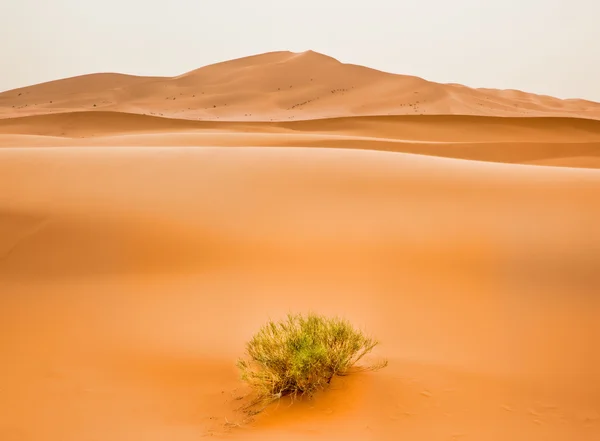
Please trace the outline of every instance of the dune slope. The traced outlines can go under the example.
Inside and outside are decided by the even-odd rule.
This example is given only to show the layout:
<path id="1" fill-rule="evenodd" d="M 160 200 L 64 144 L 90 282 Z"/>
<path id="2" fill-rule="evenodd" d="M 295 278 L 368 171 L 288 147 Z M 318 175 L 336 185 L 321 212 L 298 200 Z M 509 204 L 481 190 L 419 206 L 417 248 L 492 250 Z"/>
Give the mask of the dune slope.
<path id="1" fill-rule="evenodd" d="M 483 163 L 403 154 L 336 149 L 273 149 L 68 147 L 60 148 L 0 149 L 0 346 L 4 361 L 0 366 L 0 437 L 4 440 L 192 440 L 206 435 L 236 439 L 367 439 L 592 440 L 599 435 L 600 359 L 592 349 L 598 330 L 598 259 L 600 255 L 600 173 L 590 170 Z M 390 366 L 381 371 L 342 378 L 316 400 L 275 406 L 247 422 L 237 409 L 244 391 L 233 365 L 245 342 L 265 319 L 308 309 L 344 315 L 382 340 L 377 356 L 389 357 Z"/>

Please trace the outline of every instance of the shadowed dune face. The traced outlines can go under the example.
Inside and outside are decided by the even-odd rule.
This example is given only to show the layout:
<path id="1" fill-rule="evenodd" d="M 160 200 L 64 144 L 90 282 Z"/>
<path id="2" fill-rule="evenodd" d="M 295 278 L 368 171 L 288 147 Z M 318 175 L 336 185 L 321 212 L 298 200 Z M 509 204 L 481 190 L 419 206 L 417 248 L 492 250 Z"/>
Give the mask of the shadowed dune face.
<path id="1" fill-rule="evenodd" d="M 96 74 L 0 93 L 0 441 L 156 440 L 185 441 L 208 437 L 248 440 L 504 440 L 590 441 L 600 437 L 600 360 L 597 347 L 600 276 L 600 108 L 598 103 L 436 83 L 345 64 L 311 51 L 303 53 L 278 52 L 224 62 L 171 78 Z M 334 379 L 331 388 L 311 400 L 278 403 L 250 420 L 241 410 L 246 392 L 234 367 L 246 341 L 267 319 L 309 310 L 344 317 L 381 340 L 377 354 L 390 360 L 385 370 Z"/>
<path id="2" fill-rule="evenodd" d="M 428 439 L 466 432 L 480 439 L 591 439 L 596 432 L 600 363 L 591 348 L 597 331 L 598 287 L 600 177 L 596 171 L 481 163 L 389 153 L 335 149 L 171 148 L 57 148 L 0 150 L 1 237 L 2 345 L 3 410 L 0 425 L 7 439 L 80 439 L 92 433 L 119 441 L 141 436 L 151 439 L 188 439 L 212 433 L 257 440 L 281 437 L 327 439 L 345 436 L 373 439 Z M 380 353 L 392 361 L 384 371 L 345 378 L 315 401 L 271 409 L 244 430 L 225 427 L 225 421 L 240 421 L 237 398 L 243 391 L 232 365 L 252 332 L 269 317 L 309 309 L 345 316 L 382 339 Z"/>

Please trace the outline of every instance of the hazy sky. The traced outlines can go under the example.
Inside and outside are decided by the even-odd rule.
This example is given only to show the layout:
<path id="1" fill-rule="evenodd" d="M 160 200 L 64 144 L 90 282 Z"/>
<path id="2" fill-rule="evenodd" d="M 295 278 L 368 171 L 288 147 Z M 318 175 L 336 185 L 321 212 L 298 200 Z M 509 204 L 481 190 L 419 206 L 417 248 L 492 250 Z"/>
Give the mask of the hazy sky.
<path id="1" fill-rule="evenodd" d="M 274 50 L 302 51 L 311 49 L 328 54 L 344 62 L 360 64 L 386 71 L 420 76 L 432 81 L 461 83 L 473 87 L 513 88 L 565 98 L 578 97 L 600 101 L 600 0 L 371 0 L 363 2 L 356 0 L 97 0 L 0 0 L 0 49 L 0 91 L 60 78 L 94 72 L 118 72 L 143 75 L 176 75 L 211 63 Z"/>

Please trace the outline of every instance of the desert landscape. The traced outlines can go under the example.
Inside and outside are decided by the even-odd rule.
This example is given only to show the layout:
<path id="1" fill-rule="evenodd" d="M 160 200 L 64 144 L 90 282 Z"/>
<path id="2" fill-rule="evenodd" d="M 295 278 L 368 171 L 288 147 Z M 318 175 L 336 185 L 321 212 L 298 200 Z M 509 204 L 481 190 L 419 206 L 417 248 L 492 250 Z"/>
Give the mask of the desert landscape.
<path id="1" fill-rule="evenodd" d="M 577 99 L 566 100 L 514 90 L 477 89 L 457 84 L 442 84 L 345 63 L 318 52 L 269 52 L 206 66 L 175 77 L 145 77 L 101 72 L 0 92 L 0 440 L 5 441 L 189 441 L 207 437 L 238 440 L 380 440 L 591 441 L 600 439 L 600 354 L 596 348 L 600 329 L 600 103 Z M 249 338 L 266 321 L 293 311 L 343 316 L 381 341 L 371 356 L 389 360 L 385 369 L 335 378 L 329 387 L 309 400 L 282 399 L 251 418 L 240 409 L 248 393 L 235 364 Z"/>

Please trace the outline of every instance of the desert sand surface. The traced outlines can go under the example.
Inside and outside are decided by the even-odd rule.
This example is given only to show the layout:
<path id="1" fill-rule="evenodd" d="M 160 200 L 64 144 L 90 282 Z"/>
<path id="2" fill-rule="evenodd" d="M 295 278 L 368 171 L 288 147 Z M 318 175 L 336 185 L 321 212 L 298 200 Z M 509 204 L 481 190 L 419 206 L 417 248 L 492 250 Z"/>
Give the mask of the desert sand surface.
<path id="1" fill-rule="evenodd" d="M 322 54 L 278 52 L 221 63 L 172 78 L 96 74 L 0 93 L 0 440 L 5 441 L 157 440 L 186 441 L 209 437 L 238 440 L 505 440 L 592 441 L 600 438 L 600 355 L 596 349 L 600 328 L 600 104 L 579 100 L 562 100 L 525 93 L 445 85 L 341 63 Z M 269 318 L 277 319 L 291 311 L 342 315 L 382 341 L 372 356 L 390 361 L 385 369 L 336 378 L 331 387 L 310 400 L 278 402 L 250 419 L 240 409 L 247 393 L 234 366 L 248 339 Z"/>

